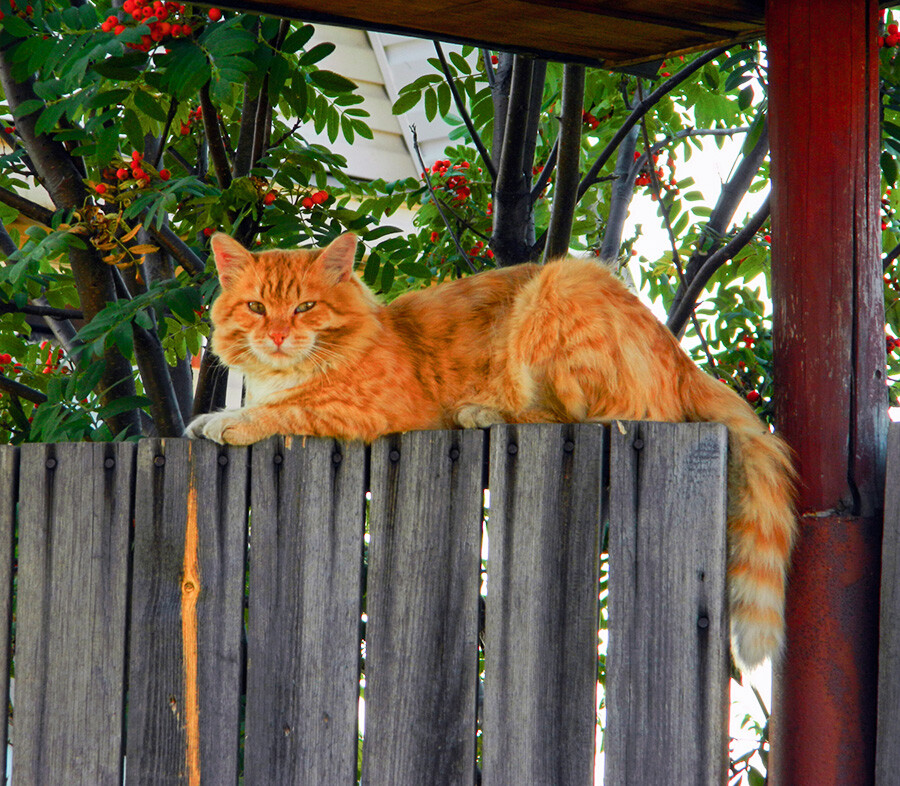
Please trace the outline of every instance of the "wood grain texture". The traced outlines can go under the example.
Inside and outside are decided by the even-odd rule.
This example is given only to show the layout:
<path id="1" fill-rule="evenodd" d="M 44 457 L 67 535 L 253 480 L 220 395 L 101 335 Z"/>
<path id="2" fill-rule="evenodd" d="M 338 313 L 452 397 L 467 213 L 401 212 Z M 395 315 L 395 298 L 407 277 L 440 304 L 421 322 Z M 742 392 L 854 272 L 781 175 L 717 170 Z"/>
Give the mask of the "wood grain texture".
<path id="1" fill-rule="evenodd" d="M 486 616 L 484 742 L 484 786 L 511 784 L 591 784 L 593 779 L 598 613 L 598 558 L 602 511 L 603 455 L 604 429 L 597 425 L 498 426 L 491 430 L 488 586 Z"/>
<path id="2" fill-rule="evenodd" d="M 370 786 L 385 784 L 473 784 L 475 773 L 475 727 L 480 550 L 483 495 L 484 432 L 476 430 L 415 432 L 378 440 L 372 447 L 370 531 L 367 596 L 366 683 L 366 724 L 361 782 Z"/>
<path id="3" fill-rule="evenodd" d="M 762 0 L 677 0 L 631 0 L 627 3 L 614 0 L 478 0 L 425 0 L 415 3 L 387 0 L 376 3 L 361 0 L 333 0 L 327 4 L 310 0 L 284 0 L 277 5 L 279 14 L 316 22 L 415 35 L 534 54 L 558 60 L 575 60 L 595 66 L 612 67 L 661 59 L 684 51 L 708 49 L 720 44 L 760 38 L 763 31 L 763 6 Z M 261 13 L 271 7 L 263 0 L 231 0 L 229 6 Z"/>
<path id="4" fill-rule="evenodd" d="M 617 423 L 610 425 L 609 647 L 607 661 L 606 783 L 615 786 L 657 782 L 662 772 L 667 782 L 682 784 L 725 784 L 727 763 L 728 630 L 725 591 L 726 540 L 725 536 L 727 435 L 724 427 L 708 424 Z"/>
<path id="5" fill-rule="evenodd" d="M 13 783 L 30 786 L 41 783 L 120 784 L 122 775 L 128 562 L 133 483 L 133 444 L 26 445 L 21 447 L 15 703 Z"/>
<path id="6" fill-rule="evenodd" d="M 14 542 L 16 527 L 16 508 L 18 500 L 18 479 L 19 455 L 18 448 L 4 444 L 0 449 L 0 621 L 4 621 L 0 625 L 0 708 L 9 707 L 10 686 L 9 679 L 12 654 L 11 647 L 11 633 Z M 9 738 L 8 713 L 4 712 L 0 719 L 0 773 L 7 773 L 7 742 Z"/>
<path id="7" fill-rule="evenodd" d="M 245 768 L 246 785 L 355 783 L 357 775 L 357 724 L 359 689 L 361 561 L 365 506 L 366 450 L 362 444 L 341 444 L 329 439 L 301 438 L 288 439 L 274 438 L 252 446 L 253 487 L 251 537 Z"/>
<path id="8" fill-rule="evenodd" d="M 900 670 L 900 628 L 897 624 L 897 618 L 900 613 L 900 485 L 897 481 L 900 476 L 900 423 L 892 423 L 889 430 L 887 462 L 881 583 L 881 611 L 878 690 L 878 719 L 876 761 L 876 785 L 890 786 L 896 782 L 900 764 Z"/>
<path id="9" fill-rule="evenodd" d="M 188 782 L 189 713 L 195 709 L 199 718 L 199 769 L 203 783 L 228 784 L 237 782 L 242 662 L 242 634 L 246 540 L 248 449 L 223 447 L 207 442 L 172 439 L 141 441 L 138 454 L 130 647 L 127 784 L 163 784 Z M 199 590 L 196 597 L 196 664 L 185 663 L 184 629 L 182 615 L 182 583 L 185 578 L 185 534 L 188 523 L 188 502 L 192 488 L 196 493 L 196 561 Z M 198 706 L 191 708 L 185 680 L 193 667 L 196 678 Z"/>

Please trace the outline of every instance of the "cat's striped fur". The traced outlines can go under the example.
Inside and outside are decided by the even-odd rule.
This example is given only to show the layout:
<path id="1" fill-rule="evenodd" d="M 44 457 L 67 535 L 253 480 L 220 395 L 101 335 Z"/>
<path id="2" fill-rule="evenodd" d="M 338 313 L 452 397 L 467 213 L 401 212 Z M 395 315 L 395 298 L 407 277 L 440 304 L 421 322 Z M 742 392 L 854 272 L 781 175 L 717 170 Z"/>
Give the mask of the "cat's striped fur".
<path id="1" fill-rule="evenodd" d="M 247 407 L 197 417 L 186 433 L 228 443 L 248 444 L 278 433 L 317 435 L 369 441 L 387 433 L 407 430 L 483 426 L 498 422 L 555 422 L 639 420 L 724 422 L 729 431 L 729 589 L 734 652 L 740 664 L 751 667 L 778 652 L 782 642 L 785 581 L 795 524 L 792 507 L 793 473 L 787 449 L 733 390 L 698 369 L 669 332 L 607 268 L 590 260 L 563 259 L 544 266 L 526 265 L 490 271 L 404 295 L 382 306 L 353 272 L 356 238 L 344 234 L 320 252 L 307 250 L 250 252 L 223 233 L 211 238 L 223 291 L 212 306 L 213 348 L 227 365 L 246 374 Z"/>

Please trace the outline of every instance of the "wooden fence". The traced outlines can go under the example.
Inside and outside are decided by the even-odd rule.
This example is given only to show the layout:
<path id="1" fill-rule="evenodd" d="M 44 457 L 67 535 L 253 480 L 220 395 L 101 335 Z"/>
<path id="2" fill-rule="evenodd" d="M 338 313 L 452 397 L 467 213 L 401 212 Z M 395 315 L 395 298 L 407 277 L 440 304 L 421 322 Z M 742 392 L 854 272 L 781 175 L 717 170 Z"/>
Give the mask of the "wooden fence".
<path id="1" fill-rule="evenodd" d="M 385 438 L 369 447 L 323 439 L 272 439 L 248 449 L 182 440 L 146 440 L 136 444 L 50 444 L 0 448 L 0 599 L 12 635 L 0 637 L 0 674 L 14 673 L 13 688 L 0 679 L 0 691 L 11 706 L 9 730 L 13 784 L 353 784 L 592 784 L 594 774 L 598 656 L 598 565 L 605 528 L 609 524 L 609 640 L 606 692 L 606 784 L 669 783 L 723 783 L 726 775 L 728 654 L 724 583 L 726 430 L 711 424 L 616 423 L 611 426 L 506 426 L 484 431 L 420 432 Z M 360 727 L 360 676 L 364 672 L 364 732 Z M 487 529 L 489 556 L 483 564 L 483 530 Z"/>

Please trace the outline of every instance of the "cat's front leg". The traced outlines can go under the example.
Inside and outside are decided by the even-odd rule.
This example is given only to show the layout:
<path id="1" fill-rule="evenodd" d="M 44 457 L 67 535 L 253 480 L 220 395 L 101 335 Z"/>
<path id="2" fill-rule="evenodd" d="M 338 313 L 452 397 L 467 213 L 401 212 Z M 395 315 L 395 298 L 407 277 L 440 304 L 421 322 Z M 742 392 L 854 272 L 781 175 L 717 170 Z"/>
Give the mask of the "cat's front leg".
<path id="1" fill-rule="evenodd" d="M 255 443 L 270 436 L 276 432 L 267 430 L 260 420 L 249 415 L 246 408 L 240 409 L 228 409 L 213 413 L 201 415 L 192 420 L 185 430 L 185 436 L 191 438 L 206 438 L 221 444 L 245 445 Z"/>
<path id="2" fill-rule="evenodd" d="M 470 428 L 485 428 L 495 425 L 507 422 L 505 417 L 498 411 L 490 407 L 479 404 L 466 404 L 458 407 L 454 414 L 454 420 L 456 424 L 465 429 Z"/>

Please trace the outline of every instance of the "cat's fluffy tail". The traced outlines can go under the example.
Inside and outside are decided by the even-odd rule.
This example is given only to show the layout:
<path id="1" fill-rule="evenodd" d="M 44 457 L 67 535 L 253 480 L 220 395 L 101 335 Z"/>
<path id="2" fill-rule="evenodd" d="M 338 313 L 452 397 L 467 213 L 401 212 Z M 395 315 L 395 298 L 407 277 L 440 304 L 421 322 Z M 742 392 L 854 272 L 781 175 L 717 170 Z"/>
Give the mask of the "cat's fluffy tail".
<path id="1" fill-rule="evenodd" d="M 728 427 L 730 444 L 728 522 L 729 555 L 728 576 L 732 641 L 736 660 L 741 668 L 753 668 L 767 658 L 777 656 L 783 644 L 786 577 L 796 527 L 794 509 L 795 475 L 787 445 L 767 429 L 746 402 L 722 383 L 698 370 L 690 385 L 693 389 L 686 402 L 696 420 L 723 422 Z"/>

